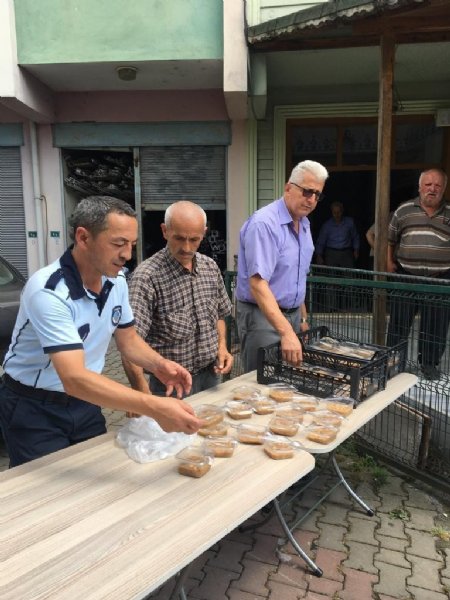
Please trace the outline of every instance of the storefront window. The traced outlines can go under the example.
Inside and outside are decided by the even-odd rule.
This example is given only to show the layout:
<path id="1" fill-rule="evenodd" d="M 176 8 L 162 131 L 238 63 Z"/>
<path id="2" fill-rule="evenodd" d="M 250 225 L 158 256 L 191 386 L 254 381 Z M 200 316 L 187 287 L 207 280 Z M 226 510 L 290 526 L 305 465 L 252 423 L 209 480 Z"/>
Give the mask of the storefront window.
<path id="1" fill-rule="evenodd" d="M 337 137 L 337 127 L 333 126 L 302 126 L 292 128 L 291 133 L 292 163 L 296 164 L 307 157 L 323 164 L 328 167 L 336 165 Z"/>
<path id="2" fill-rule="evenodd" d="M 443 136 L 443 129 L 436 128 L 433 122 L 427 122 L 423 123 L 398 123 L 395 129 L 395 164 L 399 165 L 406 164 L 419 164 L 424 163 L 439 164 L 442 158 Z"/>
<path id="3" fill-rule="evenodd" d="M 359 169 L 376 169 L 377 163 L 378 142 L 377 138 L 378 124 L 376 118 L 333 119 L 327 118 L 321 122 L 317 121 L 313 124 L 307 120 L 287 120 L 286 140 L 287 172 L 298 162 L 307 158 L 320 162 L 328 168 L 333 167 L 344 170 Z M 436 128 L 432 116 L 403 116 L 394 116 L 392 126 L 392 168 L 425 168 L 430 165 L 442 165 L 445 133 L 444 128 Z"/>
<path id="4" fill-rule="evenodd" d="M 377 128 L 376 124 L 365 124 L 361 125 L 348 125 L 343 128 L 342 161 L 342 165 L 376 165 L 377 159 Z"/>

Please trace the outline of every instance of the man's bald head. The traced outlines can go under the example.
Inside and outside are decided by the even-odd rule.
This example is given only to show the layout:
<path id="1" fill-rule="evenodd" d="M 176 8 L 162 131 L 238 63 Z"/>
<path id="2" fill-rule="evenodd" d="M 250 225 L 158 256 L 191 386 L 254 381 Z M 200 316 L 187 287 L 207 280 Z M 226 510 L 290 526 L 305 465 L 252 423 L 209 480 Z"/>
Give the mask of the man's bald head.
<path id="1" fill-rule="evenodd" d="M 194 257 L 202 241 L 207 229 L 206 225 L 207 219 L 205 211 L 199 206 L 192 202 L 183 200 L 176 202 L 169 206 L 165 213 L 165 219 L 161 227 L 163 235 L 167 242 L 167 246 L 171 255 L 184 267 L 189 270 L 192 270 Z"/>
<path id="2" fill-rule="evenodd" d="M 167 229 L 169 229 L 173 220 L 187 219 L 192 220 L 201 217 L 203 222 L 203 227 L 206 228 L 207 220 L 207 216 L 202 207 L 188 200 L 182 200 L 174 203 L 167 208 L 165 212 L 164 223 Z"/>

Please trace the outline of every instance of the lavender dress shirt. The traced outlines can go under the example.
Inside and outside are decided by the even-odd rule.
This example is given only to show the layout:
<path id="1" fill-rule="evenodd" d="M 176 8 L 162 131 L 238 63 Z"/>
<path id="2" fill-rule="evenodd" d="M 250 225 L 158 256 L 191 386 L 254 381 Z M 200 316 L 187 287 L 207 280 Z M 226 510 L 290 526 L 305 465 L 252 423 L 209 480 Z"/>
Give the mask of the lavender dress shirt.
<path id="1" fill-rule="evenodd" d="M 236 293 L 236 297 L 239 301 L 256 303 L 250 292 L 249 281 L 250 277 L 258 274 L 269 283 L 270 288 L 281 308 L 296 308 L 304 302 L 306 290 L 306 280 L 314 250 L 309 219 L 304 216 L 300 221 L 299 234 L 294 231 L 292 218 L 287 209 L 284 198 L 281 198 L 255 212 L 243 225 L 240 232 L 240 245 L 238 257 L 238 269 Z"/>

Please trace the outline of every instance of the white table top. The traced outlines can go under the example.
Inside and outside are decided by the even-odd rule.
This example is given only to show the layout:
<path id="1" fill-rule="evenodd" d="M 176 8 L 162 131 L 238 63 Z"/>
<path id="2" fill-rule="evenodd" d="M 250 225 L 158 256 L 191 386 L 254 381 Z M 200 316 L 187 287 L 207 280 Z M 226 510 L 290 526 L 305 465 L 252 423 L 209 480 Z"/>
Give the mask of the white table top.
<path id="1" fill-rule="evenodd" d="M 125 451 L 116 446 L 113 434 L 107 434 L 0 474 L 0 599 L 5 600 L 140 600 L 315 467 L 314 458 L 308 453 L 299 450 L 291 460 L 270 460 L 259 446 L 238 445 L 232 458 L 216 459 L 210 471 L 201 480 L 183 476 L 177 472 L 175 459 L 171 458 L 154 463 L 138 464 L 129 459 Z"/>
<path id="2" fill-rule="evenodd" d="M 238 445 L 233 458 L 216 460 L 210 472 L 199 480 L 177 474 L 175 458 L 143 465 L 135 463 L 116 445 L 112 434 L 107 434 L 0 474 L 0 599 L 5 600 L 140 600 L 315 467 L 311 453 L 299 451 L 292 459 L 276 461 L 267 457 L 260 446 Z M 325 446 L 308 442 L 309 452 L 329 452 L 415 383 L 417 377 L 402 373 L 389 382 L 387 388 L 362 403 L 344 423 L 335 441 Z M 231 398 L 231 388 L 247 383 L 266 388 L 256 383 L 256 371 L 189 398 L 194 406 L 204 403 L 223 404 Z M 265 423 L 271 416 L 253 415 L 252 421 Z M 306 443 L 299 433 L 297 439 Z"/>
<path id="3" fill-rule="evenodd" d="M 370 420 L 414 385 L 418 380 L 417 376 L 407 373 L 402 373 L 389 380 L 385 389 L 376 393 L 359 404 L 349 417 L 345 418 L 336 438 L 333 442 L 325 445 L 308 440 L 301 431 L 291 438 L 300 441 L 306 451 L 313 453 L 327 453 L 333 450 Z M 207 391 L 199 393 L 192 397 L 192 404 L 195 406 L 202 403 L 207 403 L 223 405 L 232 398 L 231 391 L 234 387 L 242 385 L 249 385 L 257 387 L 263 392 L 268 392 L 270 387 L 256 382 L 256 370 L 222 384 L 215 392 Z M 235 423 L 249 423 L 268 424 L 272 415 L 254 415 L 249 419 L 233 422 Z M 309 422 L 307 414 L 305 416 L 305 425 Z M 232 422 L 232 418 L 227 421 Z"/>

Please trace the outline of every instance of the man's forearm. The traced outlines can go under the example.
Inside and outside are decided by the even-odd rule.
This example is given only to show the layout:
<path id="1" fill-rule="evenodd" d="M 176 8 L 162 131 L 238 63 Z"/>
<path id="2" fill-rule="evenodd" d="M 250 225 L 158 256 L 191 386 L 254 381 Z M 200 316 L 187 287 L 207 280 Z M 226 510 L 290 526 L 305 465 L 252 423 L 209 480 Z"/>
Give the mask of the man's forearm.
<path id="1" fill-rule="evenodd" d="M 280 336 L 285 334 L 292 329 L 289 321 L 285 318 L 280 309 L 273 294 L 270 289 L 268 284 L 265 280 L 252 278 L 250 288 L 254 298 L 260 309 L 269 322 L 280 335 Z"/>
<path id="2" fill-rule="evenodd" d="M 300 310 L 301 320 L 304 322 L 306 322 L 308 318 L 307 312 L 306 305 L 305 303 L 302 303 Z"/>
<path id="3" fill-rule="evenodd" d="M 143 368 L 132 363 L 123 357 L 122 358 L 122 363 L 129 382 L 132 388 L 143 392 L 148 394 L 149 388 L 147 379 L 144 373 Z"/>
<path id="4" fill-rule="evenodd" d="M 217 322 L 218 342 L 218 346 L 226 348 L 227 347 L 226 330 L 226 325 L 225 320 L 221 319 L 220 318 Z"/>
<path id="5" fill-rule="evenodd" d="M 396 247 L 388 243 L 386 262 L 387 262 L 386 267 L 388 272 L 395 272 L 396 268 L 396 263 L 394 255 L 395 248 Z"/>

